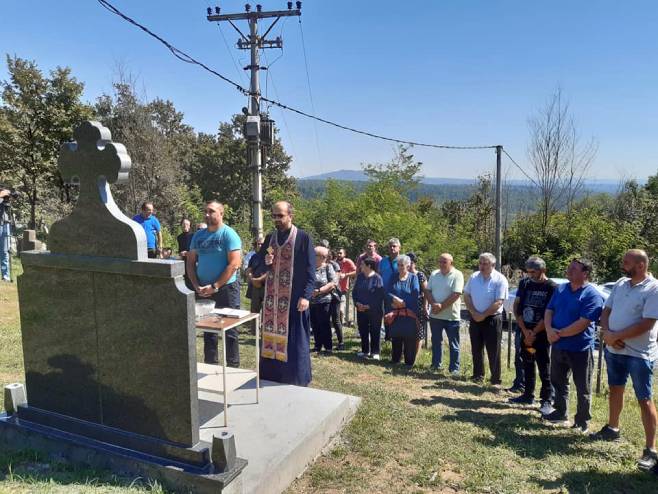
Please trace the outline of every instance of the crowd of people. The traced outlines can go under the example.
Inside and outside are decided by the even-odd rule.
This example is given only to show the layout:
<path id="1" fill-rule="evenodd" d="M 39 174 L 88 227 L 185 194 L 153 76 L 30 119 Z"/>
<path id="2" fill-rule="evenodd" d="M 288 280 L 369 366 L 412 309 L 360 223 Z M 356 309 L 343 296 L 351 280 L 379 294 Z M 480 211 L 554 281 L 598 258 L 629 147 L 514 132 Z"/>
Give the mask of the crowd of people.
<path id="1" fill-rule="evenodd" d="M 192 235 L 190 222 L 183 219 L 178 251 L 186 263 L 186 282 L 199 298 L 212 298 L 217 306 L 240 308 L 240 267 L 244 269 L 252 312 L 262 312 L 261 376 L 268 380 L 305 386 L 311 382 L 311 353 L 332 354 L 335 331 L 339 350 L 344 349 L 343 324 L 349 321 L 348 296 L 356 308 L 356 323 L 361 342 L 357 357 L 381 360 L 382 336 L 391 343 L 391 361 L 413 367 L 429 326 L 431 333 L 432 370 L 442 371 L 443 335 L 445 331 L 449 356 L 448 373 L 461 376 L 460 322 L 468 319 L 472 366 L 472 381 L 484 384 L 486 351 L 490 382 L 495 390 L 501 390 L 501 355 L 504 306 L 509 291 L 508 279 L 496 269 L 497 259 L 490 252 L 479 255 L 478 269 L 466 280 L 449 253 L 439 255 L 436 269 L 428 276 L 418 270 L 414 252 L 403 254 L 400 239 L 390 238 L 386 256 L 377 253 L 377 242 L 369 239 L 354 263 L 343 248 L 332 251 L 327 240 L 314 244 L 309 234 L 293 224 L 294 209 L 290 203 L 284 201 L 274 204 L 271 215 L 275 229 L 264 238 L 255 239 L 252 250 L 241 260 L 242 244 L 237 232 L 223 222 L 224 206 L 215 200 L 205 204 L 205 223 Z M 658 353 L 658 282 L 649 272 L 649 259 L 645 251 L 632 248 L 621 259 L 625 276 L 615 284 L 606 301 L 591 282 L 593 264 L 584 258 L 573 258 L 566 271 L 568 282 L 558 285 L 546 276 L 546 264 L 538 255 L 528 258 L 515 298 L 511 315 L 518 327 L 518 367 L 522 374 L 508 391 L 519 393 L 509 400 L 512 405 L 535 406 L 536 373 L 540 377 L 539 410 L 546 423 L 567 425 L 571 380 L 576 390 L 577 404 L 572 429 L 595 440 L 616 441 L 620 438 L 620 416 L 623 406 L 625 388 L 629 375 L 641 410 L 646 442 L 638 467 L 658 471 L 655 438 L 658 419 L 652 395 L 653 369 Z M 594 351 L 598 344 L 599 351 L 604 351 L 610 392 L 608 422 L 599 432 L 589 432 Z M 162 237 L 152 204 L 146 202 L 135 219 L 146 228 L 149 257 L 161 256 Z M 226 338 L 228 366 L 239 366 L 238 332 L 234 329 Z M 218 364 L 216 334 L 204 336 L 204 362 Z M 462 318 L 462 297 L 468 316 Z"/>

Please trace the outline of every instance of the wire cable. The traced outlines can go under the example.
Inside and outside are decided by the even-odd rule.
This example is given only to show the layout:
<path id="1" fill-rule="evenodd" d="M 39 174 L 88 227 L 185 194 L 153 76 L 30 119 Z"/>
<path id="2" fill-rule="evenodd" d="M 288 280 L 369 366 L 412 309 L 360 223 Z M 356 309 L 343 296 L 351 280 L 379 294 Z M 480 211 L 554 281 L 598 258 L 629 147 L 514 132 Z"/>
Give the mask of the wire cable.
<path id="1" fill-rule="evenodd" d="M 539 184 L 521 167 L 511 156 L 504 147 L 502 147 L 502 151 L 517 168 L 529 179 L 531 183 L 537 187 L 539 187 Z"/>
<path id="2" fill-rule="evenodd" d="M 301 15 L 298 23 L 301 36 L 302 46 L 305 66 L 307 85 L 310 103 L 313 114 L 316 114 L 311 86 L 309 66 L 306 51 L 304 34 L 302 26 Z M 315 137 L 316 148 L 318 155 L 318 159 L 322 164 L 322 155 L 320 150 L 319 137 L 318 133 L 316 120 L 314 120 L 313 125 Z"/>
<path id="3" fill-rule="evenodd" d="M 343 130 L 381 140 L 420 147 L 425 147 L 439 149 L 469 150 L 490 149 L 495 149 L 497 145 L 462 146 L 435 144 L 389 137 L 358 129 L 308 113 L 275 100 L 260 96 L 262 100 L 280 108 Z M 197 65 L 232 86 L 246 96 L 251 96 L 251 92 L 238 83 L 225 76 L 176 47 L 138 22 L 126 15 L 106 0 L 97 0 L 104 8 L 141 30 L 164 45 L 175 57 L 186 63 Z M 530 177 L 524 172 L 526 176 Z"/>

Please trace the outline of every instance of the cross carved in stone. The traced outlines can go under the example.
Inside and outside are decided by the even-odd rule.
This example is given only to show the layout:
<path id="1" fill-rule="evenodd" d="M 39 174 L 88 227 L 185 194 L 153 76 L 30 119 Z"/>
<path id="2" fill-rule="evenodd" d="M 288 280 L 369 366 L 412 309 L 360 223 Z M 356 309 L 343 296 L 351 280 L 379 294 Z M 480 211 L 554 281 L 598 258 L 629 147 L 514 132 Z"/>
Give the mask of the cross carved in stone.
<path id="1" fill-rule="evenodd" d="M 65 183 L 80 184 L 80 199 L 86 200 L 90 192 L 94 199 L 98 181 L 101 176 L 109 183 L 121 183 L 126 181 L 131 165 L 131 160 L 123 144 L 111 142 L 111 134 L 109 129 L 94 121 L 86 121 L 74 131 L 75 141 L 62 144 L 58 165 L 62 176 Z"/>
<path id="2" fill-rule="evenodd" d="M 125 147 L 121 143 L 112 143 L 110 130 L 95 121 L 86 121 L 77 128 L 74 133 L 75 141 L 62 144 L 58 162 L 59 168 L 65 183 L 79 184 L 79 197 L 74 211 L 67 217 L 55 223 L 52 228 L 49 238 L 50 251 L 54 253 L 125 258 L 136 260 L 146 260 L 146 238 L 142 227 L 123 214 L 113 200 L 109 184 L 124 182 L 128 177 L 131 161 Z"/>

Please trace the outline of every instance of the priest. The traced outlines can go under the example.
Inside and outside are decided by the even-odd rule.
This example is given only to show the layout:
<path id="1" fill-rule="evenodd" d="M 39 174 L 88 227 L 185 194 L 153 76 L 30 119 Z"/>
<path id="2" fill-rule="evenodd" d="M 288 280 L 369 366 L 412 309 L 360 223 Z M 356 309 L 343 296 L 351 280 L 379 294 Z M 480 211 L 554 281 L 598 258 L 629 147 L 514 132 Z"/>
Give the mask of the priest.
<path id="1" fill-rule="evenodd" d="M 258 254 L 263 260 L 268 272 L 265 284 L 262 325 L 262 347 L 260 365 L 260 374 L 262 379 L 307 387 L 311 380 L 309 301 L 313 293 L 315 282 L 315 253 L 313 243 L 309 234 L 293 225 L 293 207 L 288 201 L 276 202 L 272 209 L 272 217 L 276 229 L 267 236 Z"/>

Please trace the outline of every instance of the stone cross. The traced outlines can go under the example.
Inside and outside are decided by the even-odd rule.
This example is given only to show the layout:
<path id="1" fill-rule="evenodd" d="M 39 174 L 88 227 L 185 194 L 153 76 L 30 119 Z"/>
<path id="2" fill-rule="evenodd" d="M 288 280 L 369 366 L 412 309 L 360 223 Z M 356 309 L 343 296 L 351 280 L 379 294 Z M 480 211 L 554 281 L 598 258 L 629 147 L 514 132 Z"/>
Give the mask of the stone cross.
<path id="1" fill-rule="evenodd" d="M 131 167 L 131 160 L 123 144 L 111 142 L 111 134 L 109 129 L 94 121 L 86 121 L 76 129 L 74 135 L 75 141 L 62 144 L 58 163 L 61 174 L 65 183 L 80 184 L 80 200 L 95 199 L 98 182 L 104 180 L 110 183 L 122 183 L 126 181 Z"/>
<path id="2" fill-rule="evenodd" d="M 65 182 L 79 184 L 79 197 L 75 208 L 71 215 L 55 223 L 52 228 L 49 239 L 51 253 L 86 255 L 143 260 L 147 259 L 146 246 L 146 237 L 142 227 L 123 214 L 113 200 L 109 184 L 126 181 L 132 163 L 123 144 L 112 143 L 110 130 L 95 121 L 86 121 L 74 133 L 75 141 L 63 144 L 58 163 L 60 171 Z"/>

